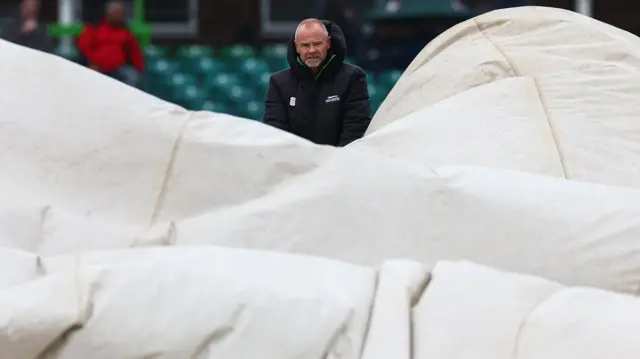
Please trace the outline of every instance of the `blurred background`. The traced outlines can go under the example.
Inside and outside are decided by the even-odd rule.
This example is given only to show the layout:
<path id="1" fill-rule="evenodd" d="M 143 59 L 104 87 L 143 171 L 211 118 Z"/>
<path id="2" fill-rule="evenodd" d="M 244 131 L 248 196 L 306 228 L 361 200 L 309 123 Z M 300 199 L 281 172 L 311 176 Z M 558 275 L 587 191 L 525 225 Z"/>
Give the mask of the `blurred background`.
<path id="1" fill-rule="evenodd" d="M 272 73 L 288 67 L 286 60 L 286 43 L 300 20 L 310 16 L 335 21 L 344 30 L 348 47 L 348 61 L 367 70 L 372 109 L 376 110 L 407 65 L 428 42 L 453 25 L 481 13 L 500 8 L 529 5 L 551 6 L 577 11 L 637 34 L 640 2 L 621 0 L 341 0 L 124 0 L 128 28 L 138 41 L 145 62 L 138 88 L 192 110 L 209 110 L 260 120 L 269 77 Z M 80 63 L 84 60 L 77 41 L 87 24 L 97 24 L 105 14 L 106 0 L 42 0 L 36 12 L 40 39 L 34 40 L 34 35 L 10 35 L 34 28 L 23 20 L 25 8 L 21 1 L 0 0 L 0 36 L 11 41 L 11 36 L 24 44 L 43 43 L 42 49 Z"/>

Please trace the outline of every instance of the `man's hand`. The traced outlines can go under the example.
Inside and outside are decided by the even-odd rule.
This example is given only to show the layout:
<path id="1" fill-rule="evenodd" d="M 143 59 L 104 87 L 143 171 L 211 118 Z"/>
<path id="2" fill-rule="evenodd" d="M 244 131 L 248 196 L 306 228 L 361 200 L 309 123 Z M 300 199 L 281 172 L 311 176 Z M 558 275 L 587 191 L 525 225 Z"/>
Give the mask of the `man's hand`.
<path id="1" fill-rule="evenodd" d="M 30 19 L 23 22 L 21 29 L 23 33 L 29 33 L 37 29 L 38 27 L 38 23 L 36 20 Z"/>

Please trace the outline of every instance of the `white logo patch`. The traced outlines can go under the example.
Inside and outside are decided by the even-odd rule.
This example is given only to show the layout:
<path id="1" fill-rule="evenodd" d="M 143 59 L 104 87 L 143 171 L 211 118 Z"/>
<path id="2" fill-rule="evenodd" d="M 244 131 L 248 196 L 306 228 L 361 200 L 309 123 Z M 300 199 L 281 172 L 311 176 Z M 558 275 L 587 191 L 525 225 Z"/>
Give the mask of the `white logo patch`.
<path id="1" fill-rule="evenodd" d="M 294 107 L 296 104 L 296 98 L 294 97 L 290 97 L 289 105 L 292 107 Z"/>
<path id="2" fill-rule="evenodd" d="M 325 103 L 328 103 L 333 102 L 340 101 L 340 97 L 336 95 L 334 95 L 326 98 Z"/>

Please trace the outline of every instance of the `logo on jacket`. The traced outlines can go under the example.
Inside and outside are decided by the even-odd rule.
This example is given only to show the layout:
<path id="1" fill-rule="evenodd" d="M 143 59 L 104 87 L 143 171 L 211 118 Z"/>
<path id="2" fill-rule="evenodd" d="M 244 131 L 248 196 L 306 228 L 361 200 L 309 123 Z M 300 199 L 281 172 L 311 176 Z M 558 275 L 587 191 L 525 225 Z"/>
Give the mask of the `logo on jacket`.
<path id="1" fill-rule="evenodd" d="M 340 97 L 336 95 L 332 95 L 334 96 L 328 96 L 325 101 L 325 103 L 336 102 L 336 101 L 340 101 Z"/>
<path id="2" fill-rule="evenodd" d="M 294 97 L 290 97 L 289 105 L 292 107 L 294 107 L 296 103 L 296 98 Z"/>

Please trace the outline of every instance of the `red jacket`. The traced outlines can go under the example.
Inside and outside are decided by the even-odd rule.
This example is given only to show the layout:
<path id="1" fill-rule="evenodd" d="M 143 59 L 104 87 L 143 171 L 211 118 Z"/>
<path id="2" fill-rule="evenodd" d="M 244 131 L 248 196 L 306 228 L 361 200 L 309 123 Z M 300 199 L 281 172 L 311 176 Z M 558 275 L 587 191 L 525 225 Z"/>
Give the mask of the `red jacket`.
<path id="1" fill-rule="evenodd" d="M 118 27 L 103 21 L 98 26 L 87 25 L 79 37 L 77 44 L 80 51 L 86 58 L 90 65 L 96 66 L 100 72 L 110 72 L 116 70 L 126 64 L 131 64 L 137 68 L 140 72 L 144 71 L 144 58 L 140 47 L 133 33 L 125 27 Z"/>

